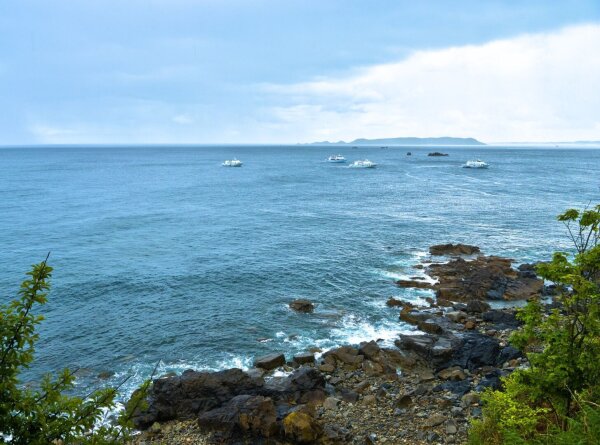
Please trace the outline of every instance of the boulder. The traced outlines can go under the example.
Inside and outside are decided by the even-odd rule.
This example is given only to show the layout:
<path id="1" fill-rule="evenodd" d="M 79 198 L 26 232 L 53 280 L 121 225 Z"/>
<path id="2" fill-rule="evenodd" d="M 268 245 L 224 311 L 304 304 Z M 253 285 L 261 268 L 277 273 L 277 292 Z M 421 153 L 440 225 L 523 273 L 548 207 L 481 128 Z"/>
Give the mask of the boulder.
<path id="1" fill-rule="evenodd" d="M 286 363 L 285 356 L 280 353 L 273 353 L 258 358 L 255 360 L 254 365 L 255 367 L 260 368 L 267 370 L 271 370 L 283 365 Z"/>
<path id="2" fill-rule="evenodd" d="M 240 395 L 231 399 L 228 403 L 223 406 L 201 414 L 198 418 L 199 427 L 215 430 L 225 431 L 231 435 L 238 433 L 244 434 L 247 433 L 264 437 L 271 437 L 277 434 L 279 429 L 275 407 L 271 399 L 262 396 Z"/>
<path id="3" fill-rule="evenodd" d="M 442 256 L 472 255 L 480 253 L 479 247 L 470 245 L 460 244 L 441 244 L 439 245 L 435 245 L 430 247 L 429 251 L 431 255 Z"/>
<path id="4" fill-rule="evenodd" d="M 155 422 L 162 422 L 175 419 L 192 419 L 200 413 L 206 412 L 216 408 L 238 395 L 259 395 L 264 389 L 264 380 L 259 377 L 252 377 L 239 369 L 229 369 L 224 371 L 214 372 L 202 372 L 187 370 L 182 375 L 154 380 L 148 395 L 148 408 L 136 411 L 132 419 L 136 428 L 145 429 L 149 427 Z"/>
<path id="5" fill-rule="evenodd" d="M 300 365 L 305 364 L 310 364 L 314 363 L 314 354 L 309 352 L 295 355 L 293 358 L 293 362 Z"/>
<path id="6" fill-rule="evenodd" d="M 289 303 L 289 307 L 293 310 L 297 312 L 308 313 L 310 313 L 314 311 L 314 305 L 310 300 L 304 299 L 296 299 Z"/>
<path id="7" fill-rule="evenodd" d="M 363 355 L 366 359 L 373 360 L 379 356 L 381 349 L 378 344 L 374 340 L 369 342 L 364 342 L 360 344 L 359 350 L 359 354 Z"/>
<path id="8" fill-rule="evenodd" d="M 484 313 L 482 315 L 483 320 L 487 322 L 492 323 L 496 326 L 500 328 L 514 328 L 520 326 L 521 322 L 516 318 L 516 313 L 512 310 L 492 310 Z"/>
<path id="9" fill-rule="evenodd" d="M 294 411 L 286 416 L 283 421 L 283 426 L 286 438 L 301 444 L 306 444 L 315 442 L 318 439 L 322 432 L 321 428 L 315 420 L 311 416 L 304 412 L 298 411 Z"/>
<path id="10" fill-rule="evenodd" d="M 479 300 L 471 300 L 466 304 L 465 311 L 470 314 L 476 314 L 483 313 L 490 310 L 490 305 L 487 303 L 483 301 Z"/>

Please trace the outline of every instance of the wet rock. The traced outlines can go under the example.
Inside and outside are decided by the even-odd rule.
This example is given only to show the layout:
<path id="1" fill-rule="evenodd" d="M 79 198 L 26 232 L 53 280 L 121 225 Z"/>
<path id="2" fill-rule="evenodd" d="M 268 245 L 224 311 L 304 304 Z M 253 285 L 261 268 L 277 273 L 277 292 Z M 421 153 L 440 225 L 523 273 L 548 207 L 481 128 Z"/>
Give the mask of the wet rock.
<path id="1" fill-rule="evenodd" d="M 285 364 L 285 355 L 278 353 L 273 353 L 257 358 L 254 363 L 254 367 L 270 370 L 274 369 Z"/>
<path id="2" fill-rule="evenodd" d="M 429 312 L 419 310 L 409 307 L 405 307 L 400 313 L 399 319 L 410 324 L 416 325 L 420 322 L 423 322 L 433 317 L 433 315 Z"/>
<path id="3" fill-rule="evenodd" d="M 438 245 L 430 246 L 429 251 L 431 255 L 442 256 L 471 255 L 480 253 L 479 247 L 470 245 L 460 244 L 442 244 Z"/>
<path id="4" fill-rule="evenodd" d="M 314 311 L 314 305 L 310 300 L 304 299 L 296 299 L 289 303 L 289 307 L 293 310 L 297 312 L 306 313 L 310 313 Z"/>
<path id="5" fill-rule="evenodd" d="M 300 365 L 305 364 L 310 364 L 314 363 L 314 354 L 309 352 L 307 353 L 302 353 L 294 356 L 292 361 Z"/>
<path id="6" fill-rule="evenodd" d="M 401 300 L 395 299 L 394 297 L 390 297 L 386 302 L 386 305 L 389 307 L 403 307 L 408 303 L 406 303 Z"/>
<path id="7" fill-rule="evenodd" d="M 396 285 L 403 288 L 410 288 L 429 289 L 433 289 L 434 285 L 428 281 L 420 280 L 412 279 L 414 280 L 398 280 L 396 281 Z"/>
<path id="8" fill-rule="evenodd" d="M 321 434 L 321 428 L 315 420 L 311 416 L 304 412 L 295 411 L 291 413 L 284 418 L 283 423 L 284 432 L 286 437 L 298 443 L 305 444 L 312 443 L 318 439 Z"/>

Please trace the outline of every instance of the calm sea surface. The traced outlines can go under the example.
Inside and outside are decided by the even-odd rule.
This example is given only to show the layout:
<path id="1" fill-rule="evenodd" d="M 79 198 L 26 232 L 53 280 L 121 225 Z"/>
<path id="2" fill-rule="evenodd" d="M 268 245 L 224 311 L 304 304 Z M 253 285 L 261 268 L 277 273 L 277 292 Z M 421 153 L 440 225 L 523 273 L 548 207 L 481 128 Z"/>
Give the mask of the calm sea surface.
<path id="1" fill-rule="evenodd" d="M 42 261 L 48 251 L 55 270 L 37 352 L 37 362 L 30 375 L 63 367 L 80 368 L 81 382 L 98 383 L 96 376 L 103 371 L 115 371 L 111 384 L 132 373 L 131 388 L 146 377 L 159 359 L 161 371 L 250 365 L 253 356 L 273 351 L 297 352 L 312 346 L 326 347 L 376 338 L 392 341 L 399 331 L 411 329 L 397 321 L 397 312 L 384 306 L 389 295 L 419 301 L 427 292 L 395 288 L 392 280 L 418 272 L 409 267 L 424 256 L 429 244 L 460 241 L 481 246 L 485 253 L 511 256 L 518 262 L 545 259 L 555 249 L 568 247 L 563 228 L 554 216 L 568 207 L 600 202 L 600 150 L 483 147 L 471 148 L 353 148 L 249 146 L 193 147 L 151 147 L 53 147 L 0 149 L 0 302 L 11 300 L 31 263 Z M 367 157 L 380 165 L 375 169 L 353 169 L 324 161 L 333 152 L 344 154 L 350 161 Z M 289 301 L 302 296 L 319 304 L 313 315 L 294 314 L 286 307 Z M 464 161 L 480 157 L 492 165 L 488 170 L 462 169 Z M 244 162 L 243 168 L 221 168 L 221 161 L 236 156 Z M 450 154 L 442 159 L 425 156 L 436 149 Z"/>

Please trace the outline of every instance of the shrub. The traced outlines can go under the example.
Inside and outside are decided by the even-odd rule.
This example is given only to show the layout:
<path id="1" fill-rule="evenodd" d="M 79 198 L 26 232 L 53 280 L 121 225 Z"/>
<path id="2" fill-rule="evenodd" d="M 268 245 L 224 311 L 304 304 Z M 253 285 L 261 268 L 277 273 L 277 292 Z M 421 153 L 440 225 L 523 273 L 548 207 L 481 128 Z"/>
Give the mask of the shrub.
<path id="1" fill-rule="evenodd" d="M 66 395 L 73 389 L 75 377 L 67 368 L 54 377 L 49 374 L 44 376 L 37 388 L 30 389 L 23 386 L 19 379 L 20 373 L 31 366 L 34 358 L 35 344 L 39 337 L 34 328 L 43 320 L 43 316 L 34 314 L 35 307 L 46 304 L 52 270 L 47 264 L 47 259 L 43 262 L 33 266 L 28 278 L 20 285 L 19 298 L 6 305 L 0 306 L 0 443 L 20 445 L 46 445 L 51 443 L 74 444 L 113 444 L 122 443 L 129 438 L 131 427 L 131 414 L 141 404 L 150 381 L 143 384 L 142 389 L 122 412 L 116 425 L 97 426 L 105 411 L 114 409 L 118 388 L 108 388 L 95 391 L 85 397 Z"/>
<path id="2" fill-rule="evenodd" d="M 511 343 L 525 353 L 530 365 L 528 369 L 518 371 L 505 380 L 506 392 L 493 391 L 484 396 L 483 420 L 473 422 L 470 433 L 471 443 L 520 443 L 599 443 L 588 441 L 589 432 L 597 432 L 599 411 L 597 404 L 600 386 L 600 206 L 582 211 L 571 209 L 558 216 L 558 220 L 564 223 L 574 246 L 575 253 L 556 252 L 550 262 L 540 264 L 537 269 L 539 275 L 555 283 L 560 292 L 556 299 L 557 307 L 547 312 L 539 300 L 532 300 L 517 315 L 523 322 L 523 327 L 511 335 Z"/>

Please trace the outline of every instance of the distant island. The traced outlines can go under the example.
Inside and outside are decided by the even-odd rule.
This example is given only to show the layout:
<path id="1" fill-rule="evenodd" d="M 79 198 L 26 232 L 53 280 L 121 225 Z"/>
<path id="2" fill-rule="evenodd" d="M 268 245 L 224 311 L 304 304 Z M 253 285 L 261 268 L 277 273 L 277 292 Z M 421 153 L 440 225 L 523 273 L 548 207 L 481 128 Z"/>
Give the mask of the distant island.
<path id="1" fill-rule="evenodd" d="M 412 145 L 410 146 L 419 145 L 487 145 L 473 138 L 464 138 L 446 137 L 428 138 L 406 137 L 398 137 L 396 138 L 392 138 L 370 139 L 360 138 L 350 142 L 341 141 L 335 142 L 326 141 L 309 143 L 311 145 Z"/>

